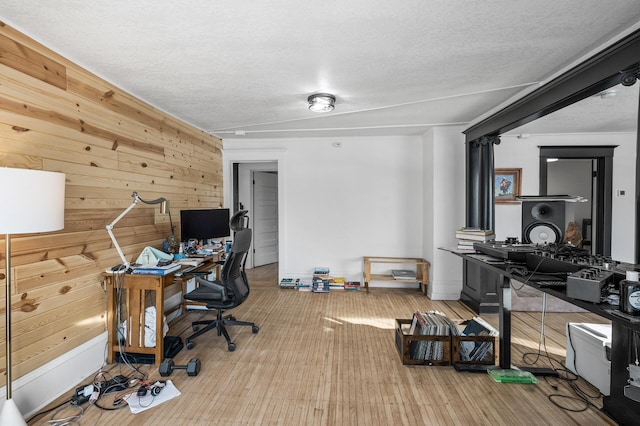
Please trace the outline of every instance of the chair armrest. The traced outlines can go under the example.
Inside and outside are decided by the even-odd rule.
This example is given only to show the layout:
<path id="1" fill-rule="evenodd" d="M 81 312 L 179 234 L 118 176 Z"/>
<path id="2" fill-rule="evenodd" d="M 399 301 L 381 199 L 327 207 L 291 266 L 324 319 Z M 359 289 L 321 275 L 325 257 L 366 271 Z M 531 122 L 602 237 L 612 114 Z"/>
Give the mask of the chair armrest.
<path id="1" fill-rule="evenodd" d="M 205 286 L 213 290 L 220 292 L 223 301 L 226 301 L 228 299 L 226 287 L 219 283 L 206 280 L 200 277 L 196 276 L 196 280 L 198 284 Z"/>

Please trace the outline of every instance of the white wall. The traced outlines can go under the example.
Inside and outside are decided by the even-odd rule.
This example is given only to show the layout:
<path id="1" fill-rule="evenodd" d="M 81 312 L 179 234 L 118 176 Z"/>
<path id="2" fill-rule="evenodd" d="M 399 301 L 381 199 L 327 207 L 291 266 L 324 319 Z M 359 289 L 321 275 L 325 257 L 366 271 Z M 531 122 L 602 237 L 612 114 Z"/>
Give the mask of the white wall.
<path id="1" fill-rule="evenodd" d="M 500 145 L 495 146 L 495 168 L 522 168 L 522 195 L 539 195 L 539 146 L 579 145 L 617 145 L 613 159 L 613 187 L 614 193 L 612 211 L 612 257 L 616 260 L 634 263 L 635 231 L 635 185 L 636 133 L 602 133 L 600 134 L 577 134 L 531 135 L 525 139 L 519 139 L 515 136 L 502 136 Z M 497 205 L 495 210 L 496 240 L 503 240 L 507 237 L 516 236 L 521 237 L 521 205 Z M 616 189 L 623 189 L 627 192 L 624 198 L 615 197 Z"/>
<path id="2" fill-rule="evenodd" d="M 341 275 L 350 280 L 361 280 L 363 255 L 423 257 L 431 262 L 429 296 L 434 299 L 457 299 L 461 288 L 461 266 L 458 258 L 438 248 L 455 246 L 454 230 L 464 224 L 464 137 L 458 127 L 443 127 L 434 129 L 421 137 L 364 137 L 224 140 L 225 166 L 233 159 L 267 161 L 278 160 L 280 219 L 280 276 L 309 276 L 315 266 L 328 266 L 334 275 Z M 626 189 L 627 197 L 613 199 L 613 258 L 632 263 L 634 242 L 633 195 L 635 191 L 635 134 L 566 134 L 562 135 L 532 135 L 526 139 L 519 139 L 514 136 L 502 136 L 502 144 L 495 146 L 495 167 L 523 168 L 522 194 L 538 195 L 539 146 L 566 145 L 618 145 L 615 151 L 613 181 L 614 189 Z M 496 205 L 496 228 L 497 240 L 521 235 L 521 205 Z M 333 148 L 332 142 L 341 142 L 343 147 Z M 225 200 L 231 199 L 225 191 Z"/>
<path id="3" fill-rule="evenodd" d="M 280 215 L 280 276 L 310 276 L 315 266 L 328 266 L 334 275 L 341 275 L 350 280 L 360 280 L 362 275 L 362 256 L 423 256 L 423 139 L 417 137 L 364 137 L 224 140 L 225 169 L 230 168 L 227 163 L 241 159 L 251 162 L 253 151 L 261 159 L 269 159 L 271 150 L 287 160 L 278 162 Z M 341 142 L 342 146 L 338 148 L 332 146 L 332 142 Z M 225 189 L 225 202 L 230 199 Z"/>
<path id="4" fill-rule="evenodd" d="M 465 213 L 465 148 L 462 127 L 442 127 L 433 129 L 423 136 L 424 164 L 424 222 L 423 249 L 424 257 L 431 262 L 430 278 L 431 282 L 428 288 L 428 296 L 434 300 L 458 300 L 462 288 L 462 262 L 459 257 L 439 249 L 443 247 L 455 247 L 457 243 L 455 236 L 455 230 L 464 225 Z"/>

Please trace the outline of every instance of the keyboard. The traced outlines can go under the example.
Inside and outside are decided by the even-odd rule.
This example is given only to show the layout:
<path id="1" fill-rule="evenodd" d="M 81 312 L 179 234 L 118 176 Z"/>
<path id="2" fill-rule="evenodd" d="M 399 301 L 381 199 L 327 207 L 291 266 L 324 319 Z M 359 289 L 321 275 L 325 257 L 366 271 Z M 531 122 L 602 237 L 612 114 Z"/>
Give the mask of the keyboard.
<path id="1" fill-rule="evenodd" d="M 566 288 L 566 281 L 556 280 L 543 280 L 539 281 L 535 281 L 533 282 L 537 287 L 542 288 Z"/>

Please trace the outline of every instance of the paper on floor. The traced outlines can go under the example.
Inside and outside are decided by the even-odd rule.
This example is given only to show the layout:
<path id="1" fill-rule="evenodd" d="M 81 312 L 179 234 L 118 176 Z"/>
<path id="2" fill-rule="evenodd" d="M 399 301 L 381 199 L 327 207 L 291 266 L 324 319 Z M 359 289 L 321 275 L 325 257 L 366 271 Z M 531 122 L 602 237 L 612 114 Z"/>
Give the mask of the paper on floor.
<path id="1" fill-rule="evenodd" d="M 159 395 L 153 397 L 149 391 L 145 397 L 138 397 L 136 391 L 124 397 L 127 402 L 132 413 L 135 414 L 156 406 L 162 403 L 170 400 L 180 395 L 180 391 L 174 386 L 171 380 L 167 380 L 165 386 L 162 390 Z"/>

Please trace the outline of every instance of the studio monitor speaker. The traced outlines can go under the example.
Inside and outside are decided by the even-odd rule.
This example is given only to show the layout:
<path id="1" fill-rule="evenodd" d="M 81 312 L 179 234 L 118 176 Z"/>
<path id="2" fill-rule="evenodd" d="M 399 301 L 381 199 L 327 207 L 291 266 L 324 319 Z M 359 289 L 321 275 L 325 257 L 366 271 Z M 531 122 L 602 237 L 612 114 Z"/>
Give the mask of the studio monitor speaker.
<path id="1" fill-rule="evenodd" d="M 543 200 L 527 200 L 522 202 L 522 239 L 523 243 L 544 244 L 562 243 L 567 226 L 571 222 L 575 220 L 575 207 L 573 203 L 562 200 L 553 201 Z"/>

